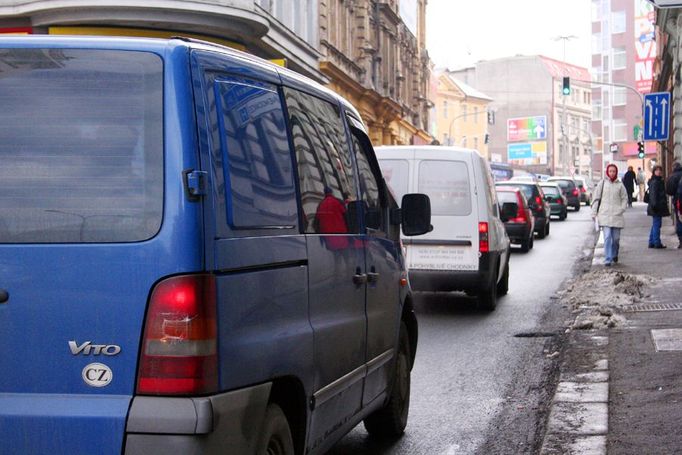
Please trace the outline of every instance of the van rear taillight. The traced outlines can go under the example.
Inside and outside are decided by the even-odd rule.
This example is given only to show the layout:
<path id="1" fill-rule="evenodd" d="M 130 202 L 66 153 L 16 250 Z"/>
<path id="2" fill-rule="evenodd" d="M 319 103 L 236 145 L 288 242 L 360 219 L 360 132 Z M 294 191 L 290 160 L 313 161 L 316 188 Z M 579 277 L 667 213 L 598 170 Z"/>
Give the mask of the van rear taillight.
<path id="1" fill-rule="evenodd" d="M 180 395 L 203 394 L 217 391 L 218 385 L 215 279 L 212 275 L 185 275 L 168 278 L 158 283 L 152 291 L 145 326 L 137 385 L 137 393 L 159 395 Z"/>
<path id="2" fill-rule="evenodd" d="M 484 253 L 489 252 L 489 245 L 488 226 L 488 222 L 479 222 L 478 226 L 479 236 L 479 252 Z"/>

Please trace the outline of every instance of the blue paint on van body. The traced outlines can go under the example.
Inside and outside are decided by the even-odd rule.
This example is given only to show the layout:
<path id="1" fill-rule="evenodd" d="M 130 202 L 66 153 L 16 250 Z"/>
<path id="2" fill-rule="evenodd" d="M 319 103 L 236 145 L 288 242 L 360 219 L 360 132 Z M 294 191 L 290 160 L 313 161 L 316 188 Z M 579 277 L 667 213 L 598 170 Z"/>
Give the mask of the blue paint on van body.
<path id="1" fill-rule="evenodd" d="M 0 98 L 16 104 L 16 113 L 1 118 L 18 122 L 15 129 L 0 127 L 0 156 L 19 171 L 29 162 L 33 169 L 15 181 L 1 173 L 0 193 L 0 287 L 9 293 L 8 301 L 0 305 L 0 440 L 4 450 L 20 453 L 161 453 L 168 450 L 234 453 L 254 452 L 268 402 L 280 405 L 289 421 L 296 453 L 324 451 L 355 425 L 387 402 L 392 388 L 401 322 L 410 334 L 410 368 L 416 345 L 416 321 L 410 305 L 409 288 L 398 284 L 406 275 L 399 243 L 399 228 L 388 214 L 398 208 L 387 193 L 357 112 L 347 102 L 311 81 L 247 55 L 216 46 L 182 40 L 69 37 L 12 37 L 0 39 L 0 67 L 13 68 L 0 75 Z M 218 389 L 208 396 L 157 397 L 135 394 L 148 300 L 156 283 L 170 276 L 205 273 L 215 276 L 218 366 Z M 321 200 L 333 194 L 343 207 L 360 200 L 380 223 L 369 227 L 369 214 L 346 211 L 343 229 L 322 232 Z M 110 369 L 110 381 L 98 388 L 86 380 L 86 365 L 99 362 Z M 20 134 L 37 103 L 40 108 L 36 130 L 45 136 L 32 142 Z M 27 103 L 21 107 L 22 79 L 48 86 L 25 92 Z M 194 171 L 196 180 L 191 194 L 184 176 Z M 49 127 L 68 128 L 68 136 Z M 335 142 L 315 142 L 335 135 Z"/>

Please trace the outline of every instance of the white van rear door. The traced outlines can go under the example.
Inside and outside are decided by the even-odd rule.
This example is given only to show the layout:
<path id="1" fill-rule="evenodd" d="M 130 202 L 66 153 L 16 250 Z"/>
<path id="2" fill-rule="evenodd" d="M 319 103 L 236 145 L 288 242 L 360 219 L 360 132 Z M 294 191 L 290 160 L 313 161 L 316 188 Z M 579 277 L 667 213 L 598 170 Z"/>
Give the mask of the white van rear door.
<path id="1" fill-rule="evenodd" d="M 415 161 L 415 180 L 413 188 L 418 192 L 427 194 L 431 201 L 431 206 L 433 231 L 425 235 L 407 242 L 407 259 L 409 268 L 420 270 L 444 270 L 477 271 L 479 262 L 478 247 L 478 209 L 475 195 L 474 176 L 471 167 L 471 158 L 463 155 L 462 159 L 454 160 L 424 159 Z"/>

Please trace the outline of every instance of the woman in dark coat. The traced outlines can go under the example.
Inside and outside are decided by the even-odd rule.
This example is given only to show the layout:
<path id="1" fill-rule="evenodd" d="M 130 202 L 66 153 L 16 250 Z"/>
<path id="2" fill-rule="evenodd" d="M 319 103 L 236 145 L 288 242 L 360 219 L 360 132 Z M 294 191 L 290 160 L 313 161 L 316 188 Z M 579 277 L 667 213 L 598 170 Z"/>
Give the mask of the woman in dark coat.
<path id="1" fill-rule="evenodd" d="M 652 225 L 649 238 L 649 248 L 658 248 L 656 249 L 667 248 L 661 242 L 660 233 L 662 222 L 662 218 L 666 216 L 670 216 L 666 194 L 664 181 L 662 175 L 662 166 L 656 165 L 653 169 L 653 174 L 648 183 L 649 199 L 647 210 L 647 214 L 652 217 Z"/>
<path id="2" fill-rule="evenodd" d="M 623 177 L 622 182 L 626 189 L 628 197 L 628 207 L 632 207 L 634 187 L 636 179 L 636 175 L 634 171 L 632 166 L 629 166 Z"/>

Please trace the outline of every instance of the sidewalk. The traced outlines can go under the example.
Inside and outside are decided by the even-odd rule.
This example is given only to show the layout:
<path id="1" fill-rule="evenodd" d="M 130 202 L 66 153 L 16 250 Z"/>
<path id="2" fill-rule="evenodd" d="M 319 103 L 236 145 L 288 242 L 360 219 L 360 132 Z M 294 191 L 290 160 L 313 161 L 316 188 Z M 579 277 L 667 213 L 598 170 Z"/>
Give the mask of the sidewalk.
<path id="1" fill-rule="evenodd" d="M 560 381 L 552 403 L 542 454 L 669 454 L 682 453 L 682 432 L 679 427 L 682 416 L 682 250 L 676 249 L 678 242 L 669 217 L 663 221 L 662 240 L 668 249 L 648 249 L 648 240 L 651 218 L 646 215 L 646 204 L 636 203 L 626 214 L 626 228 L 622 231 L 619 263 L 610 268 L 603 267 L 603 247 L 597 243 L 592 269 L 588 274 L 604 276 L 605 271 L 612 269 L 615 277 L 612 296 L 617 300 L 615 281 L 635 279 L 644 283 L 641 296 L 628 306 L 621 306 L 613 329 L 569 330 L 561 370 Z M 599 308 L 605 314 L 612 310 Z"/>

